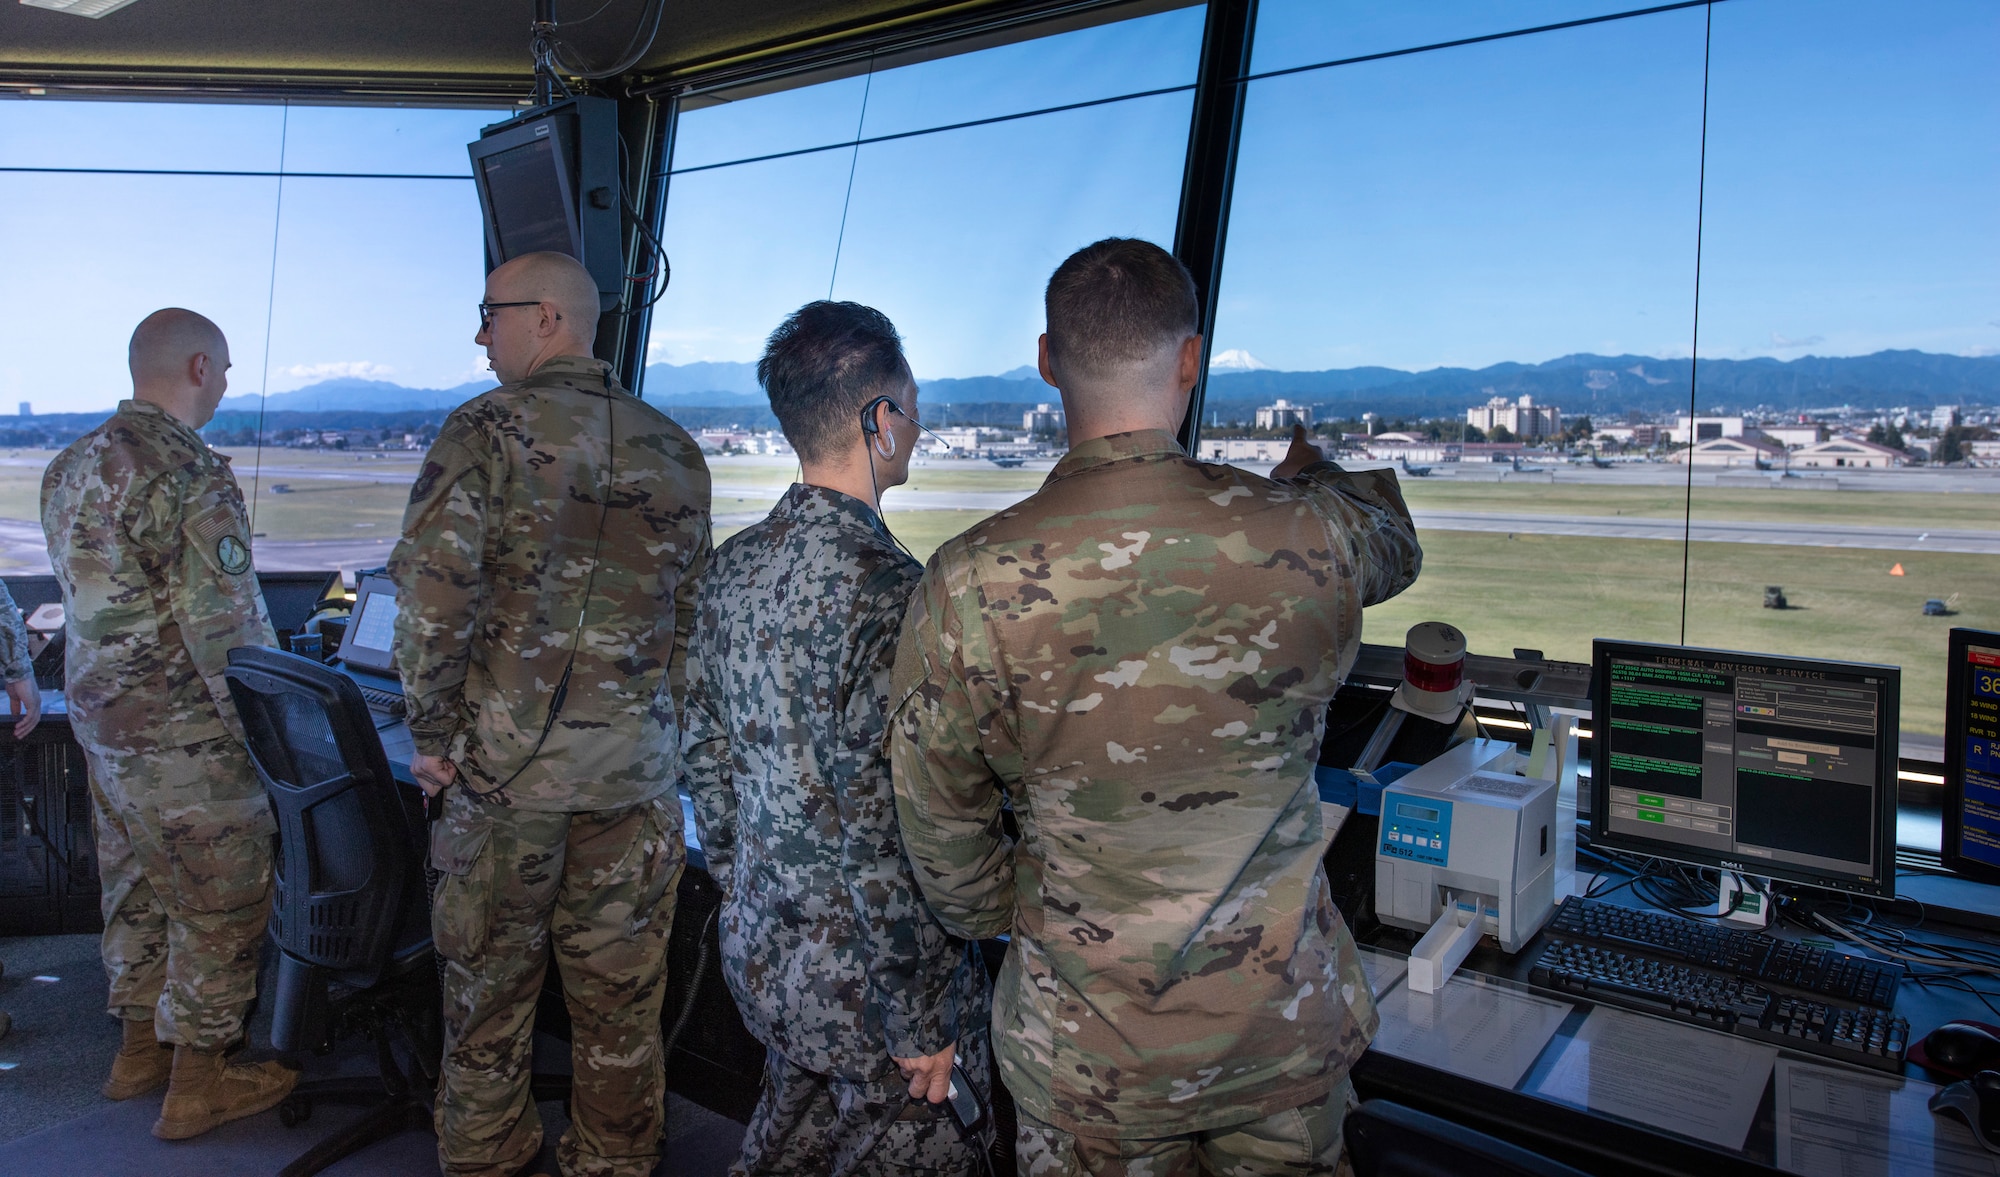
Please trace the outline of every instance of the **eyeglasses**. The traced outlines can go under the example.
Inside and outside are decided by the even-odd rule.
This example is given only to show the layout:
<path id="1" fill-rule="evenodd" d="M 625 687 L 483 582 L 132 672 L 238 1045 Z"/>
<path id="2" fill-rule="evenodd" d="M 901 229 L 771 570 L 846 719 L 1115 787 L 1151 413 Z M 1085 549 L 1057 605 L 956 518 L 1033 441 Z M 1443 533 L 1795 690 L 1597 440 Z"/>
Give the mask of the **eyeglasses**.
<path id="1" fill-rule="evenodd" d="M 491 330 L 492 311 L 513 307 L 542 306 L 542 300 L 503 302 L 492 303 L 480 302 L 478 307 L 482 332 Z"/>

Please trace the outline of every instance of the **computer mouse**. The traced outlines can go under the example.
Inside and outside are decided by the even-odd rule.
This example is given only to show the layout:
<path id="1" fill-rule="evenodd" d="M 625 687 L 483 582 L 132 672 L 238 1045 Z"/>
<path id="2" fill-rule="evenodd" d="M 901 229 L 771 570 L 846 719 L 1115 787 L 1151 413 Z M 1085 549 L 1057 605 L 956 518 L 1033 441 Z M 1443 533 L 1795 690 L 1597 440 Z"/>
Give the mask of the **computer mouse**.
<path id="1" fill-rule="evenodd" d="M 2000 1153 L 2000 1071 L 1980 1071 L 1972 1079 L 1956 1082 L 1939 1091 L 1929 1102 L 1928 1107 L 1935 1114 L 1950 1114 L 1966 1123 L 1982 1147 L 1991 1152 Z"/>
<path id="2" fill-rule="evenodd" d="M 1925 1037 L 1923 1045 L 1926 1056 L 1941 1069 L 1956 1074 L 1969 1075 L 2000 1066 L 2000 1038 L 1982 1027 L 1962 1021 L 1944 1023 Z"/>

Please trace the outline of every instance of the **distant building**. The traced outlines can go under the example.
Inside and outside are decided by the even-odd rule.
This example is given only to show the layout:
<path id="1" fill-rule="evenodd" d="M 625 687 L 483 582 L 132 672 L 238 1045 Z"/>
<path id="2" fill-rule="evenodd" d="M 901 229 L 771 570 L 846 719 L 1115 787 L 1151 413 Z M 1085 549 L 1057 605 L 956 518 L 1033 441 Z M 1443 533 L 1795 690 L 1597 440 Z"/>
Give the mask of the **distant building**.
<path id="1" fill-rule="evenodd" d="M 1826 440 L 1827 434 L 1824 426 L 1816 422 L 1777 424 L 1768 423 L 1755 426 L 1755 431 L 1770 441 L 1794 450 Z"/>
<path id="2" fill-rule="evenodd" d="M 1940 405 L 1934 407 L 1931 414 L 1930 422 L 1932 429 L 1941 431 L 1960 424 L 1960 406 L 1954 405 Z"/>
<path id="3" fill-rule="evenodd" d="M 1362 449 L 1366 456 L 1374 460 L 1393 462 L 1398 461 L 1431 464 L 1460 462 L 1463 450 L 1461 443 L 1435 441 L 1413 438 L 1406 434 L 1384 434 L 1371 439 Z"/>
<path id="4" fill-rule="evenodd" d="M 935 435 L 956 451 L 970 453 L 990 444 L 1007 440 L 1006 435 L 999 430 L 985 427 L 966 426 L 962 427 L 949 427 L 935 430 Z"/>
<path id="5" fill-rule="evenodd" d="M 1259 430 L 1286 430 L 1297 424 L 1310 430 L 1313 423 L 1313 413 L 1310 406 L 1294 405 L 1284 399 L 1278 399 L 1273 405 L 1258 408 L 1255 413 L 1255 427 Z"/>
<path id="6" fill-rule="evenodd" d="M 1784 462 L 1786 454 L 1784 447 L 1761 438 L 1741 435 L 1709 438 L 1672 454 L 1669 460 L 1698 467 L 1755 468 Z"/>
<path id="7" fill-rule="evenodd" d="M 1507 442 L 1501 443 L 1485 442 L 1463 444 L 1460 448 L 1463 462 L 1472 462 L 1509 463 L 1523 456 L 1525 445 L 1520 442 Z"/>
<path id="8" fill-rule="evenodd" d="M 1596 430 L 1596 437 L 1629 447 L 1649 448 L 1657 444 L 1661 433 L 1660 426 L 1650 423 L 1603 427 Z"/>
<path id="9" fill-rule="evenodd" d="M 31 402 L 24 401 L 19 403 L 19 416 L 24 418 L 33 417 Z"/>
<path id="10" fill-rule="evenodd" d="M 1909 457 L 1903 451 L 1857 438 L 1843 436 L 1800 449 L 1791 455 L 1791 464 L 1796 467 L 1819 468 L 1894 468 L 1906 465 Z"/>
<path id="11" fill-rule="evenodd" d="M 1741 438 L 1745 436 L 1745 422 L 1742 416 L 1696 416 L 1691 418 L 1683 413 L 1667 432 L 1669 440 L 1682 445 L 1689 445 L 1720 438 Z"/>
<path id="12" fill-rule="evenodd" d="M 1556 436 L 1562 432 L 1562 416 L 1558 407 L 1534 404 L 1532 396 L 1524 395 L 1511 402 L 1504 397 L 1494 396 L 1484 405 L 1467 409 L 1466 423 L 1489 435 L 1499 428 L 1505 428 L 1516 437 L 1525 440 Z"/>
<path id="13" fill-rule="evenodd" d="M 1199 441 L 1197 458 L 1204 461 L 1231 463 L 1236 462 L 1275 463 L 1284 459 L 1290 444 L 1290 438 L 1204 438 Z M 1316 441 L 1315 445 L 1324 455 L 1327 451 L 1326 446 Z"/>
<path id="14" fill-rule="evenodd" d="M 1045 432 L 1062 433 L 1066 428 L 1066 420 L 1064 410 L 1058 405 L 1047 403 L 1038 403 L 1033 409 L 1024 413 L 1022 429 L 1030 433 Z"/>

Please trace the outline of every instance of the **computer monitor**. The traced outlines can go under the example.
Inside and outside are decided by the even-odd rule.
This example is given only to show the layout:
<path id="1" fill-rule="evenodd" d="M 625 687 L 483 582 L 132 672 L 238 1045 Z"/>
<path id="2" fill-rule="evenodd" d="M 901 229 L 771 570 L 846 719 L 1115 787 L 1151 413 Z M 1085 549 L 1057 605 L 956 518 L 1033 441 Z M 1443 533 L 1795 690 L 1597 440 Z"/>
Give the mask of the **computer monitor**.
<path id="1" fill-rule="evenodd" d="M 384 675 L 395 675 L 393 644 L 397 606 L 395 585 L 389 578 L 381 576 L 363 577 L 357 586 L 357 596 L 338 654 L 339 659 L 348 666 Z"/>
<path id="2" fill-rule="evenodd" d="M 568 254 L 586 265 L 598 287 L 601 309 L 613 309 L 624 296 L 624 269 L 616 107 L 611 99 L 584 97 L 562 101 L 487 127 L 468 149 L 484 222 L 488 269 L 526 253 L 546 251 Z"/>
<path id="3" fill-rule="evenodd" d="M 1945 792 L 1941 857 L 1943 866 L 1967 878 L 2000 884 L 2000 633 L 1955 627 L 1949 632 L 1945 729 Z"/>
<path id="4" fill-rule="evenodd" d="M 1894 896 L 1900 670 L 1894 667 L 1598 639 L 1593 648 L 1592 826 L 1594 845 L 1823 888 L 1885 897 Z"/>

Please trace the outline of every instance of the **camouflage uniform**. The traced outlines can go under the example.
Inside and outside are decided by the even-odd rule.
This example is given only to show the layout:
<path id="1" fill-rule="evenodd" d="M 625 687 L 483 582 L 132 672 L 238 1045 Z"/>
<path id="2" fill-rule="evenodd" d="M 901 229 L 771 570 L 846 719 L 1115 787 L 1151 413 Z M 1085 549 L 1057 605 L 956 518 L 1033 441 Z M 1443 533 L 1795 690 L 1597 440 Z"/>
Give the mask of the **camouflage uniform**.
<path id="1" fill-rule="evenodd" d="M 908 1087 L 891 1058 L 934 1055 L 956 1041 L 968 1074 L 986 1082 L 987 978 L 973 946 L 950 935 L 925 908 L 898 840 L 884 734 L 894 640 L 921 569 L 895 547 L 870 506 L 835 490 L 794 484 L 768 518 L 724 543 L 701 591 L 689 660 L 689 703 L 683 767 L 709 868 L 727 892 L 721 931 L 724 971 L 749 1030 L 767 1047 L 765 1087 L 735 1172 L 752 1174 L 898 1171 L 969 1172 L 977 1160 L 948 1119 L 916 1109 L 904 1120 Z M 864 1169 L 849 1168 L 872 1145 Z"/>
<path id="2" fill-rule="evenodd" d="M 208 448 L 196 431 L 151 402 L 126 400 L 111 419 L 75 441 L 49 465 L 42 484 L 42 520 L 66 610 L 66 710 L 89 766 L 105 918 L 102 953 L 110 980 L 110 1012 L 128 1021 L 154 1020 L 159 1040 L 213 1052 L 241 1037 L 243 1013 L 254 994 L 257 961 L 270 903 L 272 819 L 223 678 L 228 649 L 276 642 L 250 559 L 248 516 L 226 457 Z"/>
<path id="3" fill-rule="evenodd" d="M 29 637 L 21 612 L 4 584 L 0 582 L 0 682 L 10 683 L 32 677 L 33 671 Z"/>
<path id="4" fill-rule="evenodd" d="M 537 1154 L 543 1134 L 528 1091 L 533 1013 L 553 946 L 573 1021 L 573 1123 L 558 1147 L 564 1174 L 650 1174 L 657 1159 L 665 1112 L 660 1020 L 667 942 L 684 851 L 681 815 L 671 790 L 678 773 L 680 679 L 696 578 L 710 557 L 707 469 L 693 441 L 676 424 L 625 392 L 596 359 L 563 357 L 463 405 L 448 417 L 417 478 L 390 568 L 400 599 L 394 647 L 417 751 L 451 758 L 461 774 L 432 833 L 431 864 L 445 875 L 433 905 L 434 942 L 446 962 L 446 1050 L 436 1116 L 445 1173 L 511 1173 Z M 534 752 L 573 648 L 576 658 L 558 720 Z M 614 418 L 615 450 L 607 450 L 607 418 Z"/>
<path id="5" fill-rule="evenodd" d="M 1324 461 L 1285 481 L 1187 458 L 1169 433 L 1148 431 L 1093 439 L 1070 450 L 1035 496 L 977 525 L 936 552 L 906 623 L 896 668 L 892 750 L 901 831 L 929 903 L 951 930 L 969 937 L 1014 932 L 995 1002 L 1001 1073 L 1022 1112 L 1024 1155 L 1066 1155 L 1056 1132 L 1090 1153 L 1217 1149 L 1234 1128 L 1320 1102 L 1338 1087 L 1377 1026 L 1370 992 L 1321 870 L 1321 825 L 1312 773 L 1328 703 L 1359 648 L 1362 606 L 1387 599 L 1415 580 L 1422 554 L 1392 473 L 1350 474 Z M 1010 843 L 1000 826 L 1001 801 L 1010 799 L 1022 836 Z"/>

